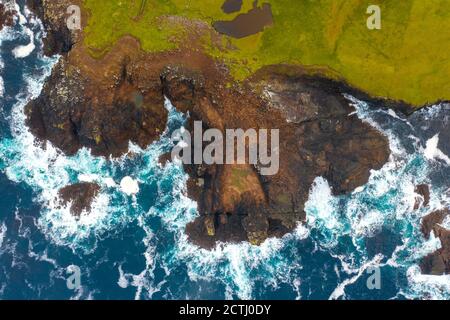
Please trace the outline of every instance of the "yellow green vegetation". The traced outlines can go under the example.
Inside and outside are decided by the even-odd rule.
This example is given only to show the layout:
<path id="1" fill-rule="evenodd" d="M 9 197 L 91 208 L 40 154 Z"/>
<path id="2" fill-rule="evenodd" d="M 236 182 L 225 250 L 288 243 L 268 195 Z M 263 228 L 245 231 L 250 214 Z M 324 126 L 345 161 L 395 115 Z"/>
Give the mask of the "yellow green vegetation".
<path id="1" fill-rule="evenodd" d="M 234 77 L 240 81 L 265 65 L 285 63 L 327 67 L 331 74 L 336 74 L 351 84 L 373 95 L 407 102 L 416 106 L 441 100 L 450 100 L 450 0 L 260 0 L 258 4 L 271 3 L 274 24 L 260 33 L 241 39 L 235 39 L 224 36 L 220 45 L 208 35 L 203 38 L 205 52 L 227 63 Z M 169 19 L 173 16 L 205 22 L 209 25 L 218 20 L 230 20 L 252 8 L 254 0 L 245 0 L 241 12 L 228 15 L 220 10 L 224 0 L 84 0 L 84 8 L 90 11 L 90 17 L 85 32 L 85 43 L 95 56 L 106 52 L 123 35 L 131 35 L 139 39 L 144 51 L 162 51 L 174 48 L 183 40 L 186 34 L 182 19 Z M 369 30 L 366 25 L 368 5 L 380 5 L 382 17 L 382 30 Z"/>
<path id="2" fill-rule="evenodd" d="M 231 169 L 231 178 L 232 186 L 236 188 L 239 192 L 245 192 L 247 189 L 249 180 L 248 182 L 247 178 L 251 175 L 252 171 L 247 167 L 242 167 L 236 166 Z"/>

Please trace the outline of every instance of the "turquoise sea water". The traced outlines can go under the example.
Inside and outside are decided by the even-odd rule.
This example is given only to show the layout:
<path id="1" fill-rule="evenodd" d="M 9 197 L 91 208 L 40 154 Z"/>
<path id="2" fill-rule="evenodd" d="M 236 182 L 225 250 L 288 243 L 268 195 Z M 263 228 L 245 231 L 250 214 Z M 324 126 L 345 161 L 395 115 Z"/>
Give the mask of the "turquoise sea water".
<path id="1" fill-rule="evenodd" d="M 450 202 L 450 154 L 449 105 L 444 104 L 423 110 L 406 119 L 388 110 L 379 110 L 351 97 L 347 97 L 355 106 L 358 116 L 388 136 L 392 152 L 391 160 L 380 170 L 373 171 L 368 183 L 347 196 L 333 197 L 327 181 L 319 176 L 312 187 L 306 207 L 308 218 L 306 225 L 299 225 L 295 232 L 280 239 L 269 239 L 260 247 L 243 244 L 222 244 L 212 251 L 199 249 L 188 242 L 184 233 L 184 226 L 197 216 L 196 204 L 186 197 L 186 176 L 181 167 L 174 164 L 158 165 L 158 157 L 171 148 L 170 133 L 183 125 L 184 117 L 166 100 L 166 107 L 170 113 L 166 131 L 160 140 L 144 150 L 130 144 L 130 154 L 115 160 L 94 157 L 85 148 L 72 157 L 67 157 L 47 143 L 45 150 L 35 142 L 24 123 L 24 107 L 29 100 L 37 96 L 58 57 L 48 58 L 42 56 L 42 26 L 20 5 L 21 18 L 14 28 L 5 28 L 0 34 L 0 203 L 0 299 L 403 299 L 407 298 L 448 299 L 450 295 L 450 276 L 421 276 L 417 264 L 420 258 L 440 247 L 439 239 L 424 240 L 420 232 L 420 218 L 432 210 L 448 206 Z M 95 181 L 103 187 L 90 215 L 84 215 L 78 223 L 66 208 L 58 208 L 57 193 L 62 186 L 81 181 Z M 414 186 L 421 183 L 430 183 L 432 191 L 430 207 L 413 212 Z M 72 264 L 81 269 L 81 287 L 72 291 L 66 287 L 67 269 Z M 126 176 L 139 183 L 139 193 L 130 196 L 123 192 L 119 182 Z M 381 288 L 372 290 L 366 287 L 372 268 L 380 268 Z M 31 51 L 30 41 L 36 46 Z"/>

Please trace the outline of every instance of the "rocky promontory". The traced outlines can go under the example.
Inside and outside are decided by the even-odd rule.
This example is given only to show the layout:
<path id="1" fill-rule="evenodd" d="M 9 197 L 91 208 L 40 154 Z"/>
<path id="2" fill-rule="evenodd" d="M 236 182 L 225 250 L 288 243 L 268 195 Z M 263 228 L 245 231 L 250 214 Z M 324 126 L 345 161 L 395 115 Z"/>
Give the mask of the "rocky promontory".
<path id="1" fill-rule="evenodd" d="M 236 82 L 225 65 L 202 51 L 198 35 L 204 25 L 196 25 L 191 39 L 178 49 L 156 53 L 142 52 L 138 40 L 127 36 L 122 38 L 104 55 L 94 59 L 83 43 L 83 33 L 67 30 L 60 9 L 66 1 L 29 0 L 37 5 L 37 12 L 43 20 L 49 33 L 45 42 L 47 54 L 60 53 L 61 57 L 45 85 L 41 95 L 26 107 L 29 128 L 41 141 L 49 141 L 67 154 L 73 154 L 83 147 L 90 148 L 95 156 L 116 157 L 127 153 L 130 140 L 144 148 L 157 139 L 166 127 L 167 118 L 163 97 L 168 97 L 177 109 L 189 115 L 187 129 L 193 131 L 193 121 L 202 121 L 204 128 L 215 128 L 223 132 L 227 129 L 278 129 L 280 137 L 278 173 L 269 177 L 261 175 L 258 166 L 248 164 L 218 165 L 184 165 L 189 176 L 188 195 L 198 203 L 199 217 L 187 226 L 186 231 L 191 241 L 202 247 L 211 248 L 219 241 L 226 242 L 248 241 L 256 245 L 273 236 L 279 237 L 291 231 L 305 219 L 304 206 L 314 179 L 321 176 L 328 180 L 334 194 L 345 194 L 366 183 L 372 169 L 381 169 L 390 155 L 387 138 L 359 119 L 343 94 L 348 92 L 364 95 L 345 84 L 311 72 L 301 67 L 280 65 L 264 68 L 243 82 Z M 54 38 L 64 40 L 55 44 Z"/>
<path id="2" fill-rule="evenodd" d="M 226 89 L 219 77 L 205 77 L 181 68 L 169 68 L 163 73 L 162 80 L 165 94 L 179 110 L 190 113 L 190 121 L 201 120 L 206 128 L 233 129 L 263 128 L 280 130 L 280 168 L 278 174 L 271 176 L 264 176 L 252 165 L 189 165 L 185 167 L 191 178 L 189 185 L 190 196 L 197 200 L 201 216 L 187 227 L 191 240 L 202 246 L 211 247 L 218 241 L 249 241 L 257 245 L 271 236 L 280 236 L 294 229 L 305 217 L 304 206 L 314 179 L 319 176 L 325 177 L 329 182 L 334 194 L 345 194 L 366 183 L 371 169 L 380 169 L 389 157 L 388 140 L 377 131 L 358 119 L 349 103 L 343 96 L 342 87 L 339 83 L 317 76 L 310 76 L 302 69 L 291 66 L 290 76 L 276 67 L 261 71 L 239 88 Z"/>

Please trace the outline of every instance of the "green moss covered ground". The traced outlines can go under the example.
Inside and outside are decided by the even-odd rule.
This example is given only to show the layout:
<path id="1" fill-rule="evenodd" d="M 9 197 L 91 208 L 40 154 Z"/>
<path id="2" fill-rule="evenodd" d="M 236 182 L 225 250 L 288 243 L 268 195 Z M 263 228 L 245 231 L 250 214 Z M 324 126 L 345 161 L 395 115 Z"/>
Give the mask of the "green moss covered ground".
<path id="1" fill-rule="evenodd" d="M 223 38 L 220 48 L 207 36 L 204 40 L 205 51 L 213 56 L 226 61 L 236 79 L 243 79 L 265 65 L 285 63 L 327 67 L 330 72 L 342 77 L 352 85 L 376 96 L 405 101 L 416 106 L 443 100 L 450 100 L 450 0 L 259 0 L 271 4 L 275 24 L 261 33 L 242 39 Z M 166 18 L 168 16 L 176 16 L 203 21 L 211 25 L 215 20 L 231 20 L 238 14 L 226 15 L 220 10 L 224 0 L 84 0 L 84 9 L 91 13 L 85 32 L 85 44 L 90 48 L 93 55 L 100 55 L 110 49 L 113 44 L 124 35 L 131 35 L 139 39 L 145 51 L 162 51 L 174 48 L 184 39 L 186 32 L 182 25 Z M 382 12 L 382 30 L 368 30 L 366 26 L 366 10 L 370 3 L 380 5 Z M 241 13 L 247 12 L 252 6 L 254 0 L 245 0 Z"/>

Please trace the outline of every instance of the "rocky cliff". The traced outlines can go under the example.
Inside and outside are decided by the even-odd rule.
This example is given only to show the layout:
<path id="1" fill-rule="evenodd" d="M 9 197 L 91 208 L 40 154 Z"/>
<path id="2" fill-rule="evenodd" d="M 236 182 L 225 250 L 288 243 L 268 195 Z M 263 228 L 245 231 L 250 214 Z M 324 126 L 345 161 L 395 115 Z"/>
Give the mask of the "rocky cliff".
<path id="1" fill-rule="evenodd" d="M 4 26 L 12 26 L 14 23 L 14 15 L 17 13 L 13 10 L 8 10 L 10 9 L 6 8 L 4 4 L 0 3 L 0 31 L 2 30 Z"/>
<path id="2" fill-rule="evenodd" d="M 359 119 L 342 93 L 363 94 L 342 83 L 314 75 L 300 67 L 278 65 L 264 68 L 245 81 L 238 83 L 233 80 L 224 64 L 203 53 L 195 35 L 183 48 L 159 53 L 144 53 L 134 38 L 124 37 L 106 54 L 99 58 L 94 59 L 83 44 L 83 34 L 77 31 L 69 31 L 64 23 L 65 1 L 30 0 L 30 5 L 43 20 L 48 31 L 45 45 L 47 54 L 58 53 L 62 55 L 46 84 L 41 95 L 26 107 L 29 128 L 40 140 L 48 140 L 67 154 L 73 154 L 82 147 L 90 148 L 95 155 L 117 157 L 127 152 L 129 140 L 144 147 L 156 140 L 165 128 L 167 113 L 163 105 L 164 96 L 168 97 L 177 109 L 190 115 L 188 129 L 193 130 L 192 121 L 201 120 L 205 128 L 230 129 L 280 129 L 280 169 L 274 176 L 262 176 L 257 165 L 184 165 L 190 177 L 188 184 L 188 195 L 198 202 L 200 216 L 186 227 L 189 239 L 202 247 L 211 248 L 218 241 L 248 241 L 258 245 L 268 237 L 284 235 L 305 219 L 304 205 L 314 179 L 319 176 L 325 177 L 329 182 L 334 194 L 345 194 L 366 183 L 371 169 L 380 169 L 389 157 L 388 139 Z"/>

